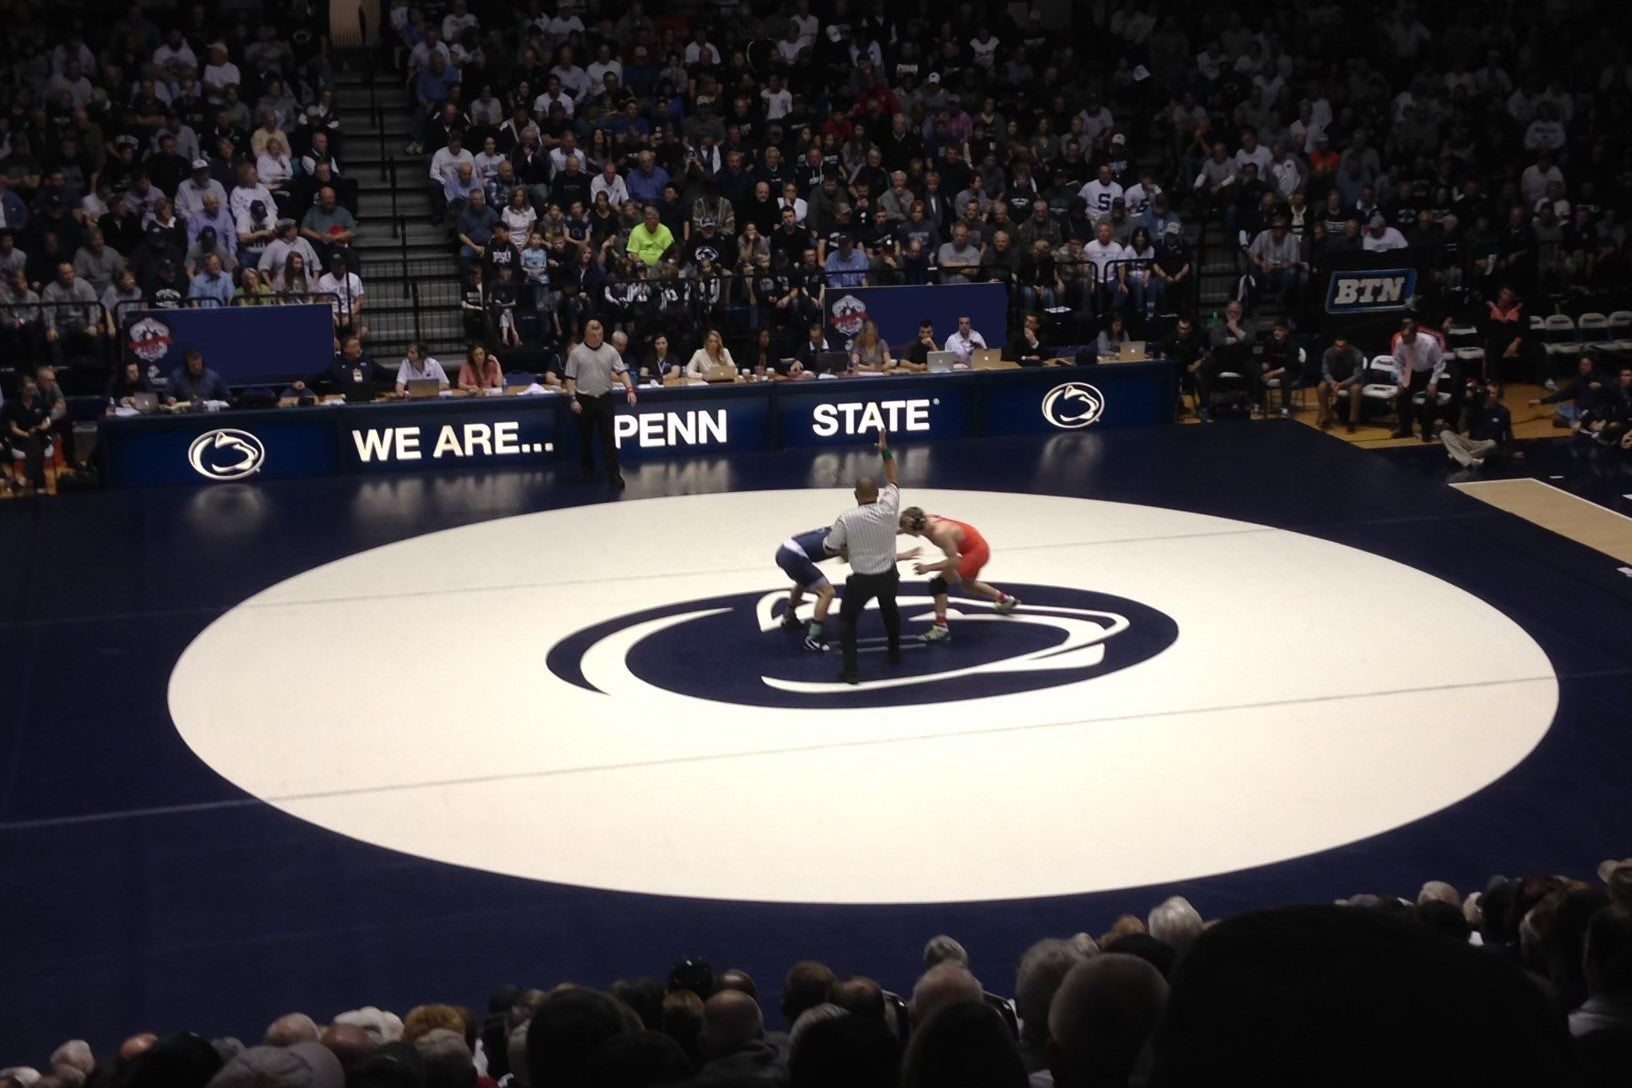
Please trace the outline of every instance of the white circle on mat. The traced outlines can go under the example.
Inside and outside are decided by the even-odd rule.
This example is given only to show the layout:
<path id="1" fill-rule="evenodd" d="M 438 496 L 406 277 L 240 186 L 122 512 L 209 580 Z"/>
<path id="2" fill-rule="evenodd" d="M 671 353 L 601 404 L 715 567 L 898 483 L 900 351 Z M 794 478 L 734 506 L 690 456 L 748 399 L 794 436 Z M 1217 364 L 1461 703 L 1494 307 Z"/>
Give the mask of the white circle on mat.
<path id="1" fill-rule="evenodd" d="M 531 879 L 650 894 L 781 902 L 920 903 L 1051 896 L 1178 881 L 1305 856 L 1402 826 L 1463 799 L 1513 769 L 1543 737 L 1557 708 L 1557 681 L 1546 654 L 1517 624 L 1478 598 L 1424 572 L 1365 551 L 1262 525 L 1156 507 L 1051 496 L 946 490 L 911 491 L 904 500 L 979 526 L 993 548 L 986 580 L 1079 587 L 1136 601 L 1177 621 L 1178 639 L 1151 659 L 1093 679 L 991 698 L 888 708 L 774 709 L 678 694 L 635 680 L 591 690 L 564 682 L 544 664 L 552 646 L 588 626 L 663 605 L 787 587 L 770 556 L 785 536 L 826 522 L 854 501 L 847 490 L 780 490 L 629 500 L 511 517 L 423 535 L 350 556 L 290 578 L 228 610 L 187 648 L 172 673 L 168 701 L 178 731 L 206 763 L 252 796 L 331 831 L 412 855 Z M 753 668 L 696 646 L 696 670 Z"/>

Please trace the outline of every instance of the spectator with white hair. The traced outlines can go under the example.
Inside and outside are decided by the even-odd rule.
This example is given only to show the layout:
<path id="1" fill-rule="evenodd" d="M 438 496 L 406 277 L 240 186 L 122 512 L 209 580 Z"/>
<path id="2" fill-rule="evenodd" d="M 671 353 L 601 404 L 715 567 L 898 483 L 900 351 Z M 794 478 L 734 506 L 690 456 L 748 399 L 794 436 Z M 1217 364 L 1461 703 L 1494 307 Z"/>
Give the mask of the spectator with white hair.
<path id="1" fill-rule="evenodd" d="M 960 964 L 967 968 L 969 964 L 969 957 L 963 945 L 955 939 L 944 934 L 932 937 L 925 945 L 923 952 L 923 969 L 927 971 L 944 962 Z"/>
<path id="2" fill-rule="evenodd" d="M 315 1022 L 309 1015 L 298 1012 L 292 1012 L 276 1018 L 267 1028 L 263 1040 L 263 1046 L 286 1047 L 301 1043 L 318 1041 L 320 1034 Z"/>
<path id="3" fill-rule="evenodd" d="M 1150 911 L 1147 920 L 1147 928 L 1149 935 L 1172 947 L 1175 951 L 1182 952 L 1204 930 L 1205 925 L 1201 916 L 1188 900 L 1180 896 L 1171 896 Z"/>
<path id="4" fill-rule="evenodd" d="M 51 1072 L 68 1088 L 76 1088 L 87 1081 L 95 1071 L 95 1057 L 89 1044 L 83 1039 L 72 1039 L 61 1044 L 50 1056 Z"/>

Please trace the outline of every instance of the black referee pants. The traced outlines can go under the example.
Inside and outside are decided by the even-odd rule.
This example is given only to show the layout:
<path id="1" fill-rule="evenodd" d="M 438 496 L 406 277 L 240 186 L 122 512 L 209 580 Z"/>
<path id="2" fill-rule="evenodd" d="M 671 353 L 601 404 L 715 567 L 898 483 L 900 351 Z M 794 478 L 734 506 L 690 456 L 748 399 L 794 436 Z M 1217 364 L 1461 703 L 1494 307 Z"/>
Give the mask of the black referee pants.
<path id="1" fill-rule="evenodd" d="M 580 458 L 581 471 L 586 475 L 592 474 L 594 469 L 594 440 L 598 436 L 608 474 L 612 478 L 621 474 L 614 431 L 614 396 L 610 391 L 598 397 L 577 393 L 575 398 L 581 409 L 579 418 Z"/>
<path id="2" fill-rule="evenodd" d="M 1409 437 L 1412 433 L 1412 420 L 1415 415 L 1424 438 L 1434 437 L 1430 432 L 1433 418 L 1437 408 L 1433 397 L 1426 396 L 1429 384 L 1433 377 L 1432 371 L 1411 370 L 1408 376 L 1406 389 L 1397 396 L 1398 424 L 1394 433 L 1396 437 Z M 1420 408 L 1411 403 L 1417 393 L 1426 394 L 1424 403 Z"/>
<path id="3" fill-rule="evenodd" d="M 892 565 L 891 569 L 881 574 L 852 573 L 847 579 L 840 609 L 840 630 L 845 674 L 853 676 L 858 671 L 857 627 L 860 616 L 868 602 L 877 597 L 888 641 L 888 650 L 892 660 L 899 656 L 900 640 L 900 616 L 896 598 L 900 580 L 898 570 Z"/>

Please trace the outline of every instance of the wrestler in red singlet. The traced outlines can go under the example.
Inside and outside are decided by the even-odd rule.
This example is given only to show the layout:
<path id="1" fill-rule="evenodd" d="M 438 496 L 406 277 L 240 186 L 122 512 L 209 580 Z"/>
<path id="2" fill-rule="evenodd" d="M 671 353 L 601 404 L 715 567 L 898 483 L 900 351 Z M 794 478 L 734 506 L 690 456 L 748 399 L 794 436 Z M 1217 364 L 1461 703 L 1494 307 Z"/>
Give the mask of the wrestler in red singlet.
<path id="1" fill-rule="evenodd" d="M 962 530 L 962 536 L 958 546 L 960 557 L 956 570 L 961 580 L 966 583 L 974 580 L 990 558 L 989 546 L 979 531 L 969 524 L 937 515 L 929 515 L 930 526 L 927 531 L 934 534 L 934 523 L 945 523 Z"/>
<path id="2" fill-rule="evenodd" d="M 990 558 L 990 548 L 981 533 L 969 524 L 925 512 L 914 506 L 902 512 L 900 528 L 902 532 L 927 538 L 945 553 L 945 559 L 915 563 L 914 574 L 935 576 L 929 582 L 935 610 L 933 625 L 922 637 L 927 641 L 944 641 L 950 638 L 947 616 L 949 590 L 955 586 L 963 593 L 992 601 L 998 614 L 1009 614 L 1019 605 L 1018 599 L 979 580 L 978 576 Z"/>

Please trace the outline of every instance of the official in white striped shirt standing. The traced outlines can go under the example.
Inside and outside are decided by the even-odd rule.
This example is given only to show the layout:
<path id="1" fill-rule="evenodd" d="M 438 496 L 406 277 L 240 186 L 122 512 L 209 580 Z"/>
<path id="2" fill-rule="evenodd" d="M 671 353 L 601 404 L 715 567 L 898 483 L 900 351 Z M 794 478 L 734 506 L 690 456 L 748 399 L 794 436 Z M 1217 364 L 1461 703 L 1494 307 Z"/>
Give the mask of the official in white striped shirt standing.
<path id="1" fill-rule="evenodd" d="M 1437 435 L 1432 423 L 1437 411 L 1437 394 L 1446 369 L 1446 361 L 1438 339 L 1421 330 L 1415 317 L 1407 316 L 1402 320 L 1401 329 L 1392 347 L 1399 373 L 1399 383 L 1396 395 L 1398 426 L 1392 437 L 1412 437 L 1413 399 L 1418 392 L 1425 394 L 1423 403 L 1416 411 L 1423 443 L 1434 442 Z"/>
<path id="2" fill-rule="evenodd" d="M 858 684 L 857 624 L 866 604 L 876 596 L 887 636 L 888 658 L 892 665 L 900 661 L 900 616 L 896 599 L 899 583 L 896 545 L 900 500 L 897 469 L 885 433 L 881 428 L 876 446 L 883 460 L 885 483 L 881 490 L 873 476 L 862 476 L 855 486 L 857 506 L 840 514 L 823 544 L 826 551 L 833 555 L 847 554 L 852 572 L 847 580 L 840 609 L 840 629 L 843 660 L 841 679 L 850 684 Z"/>

